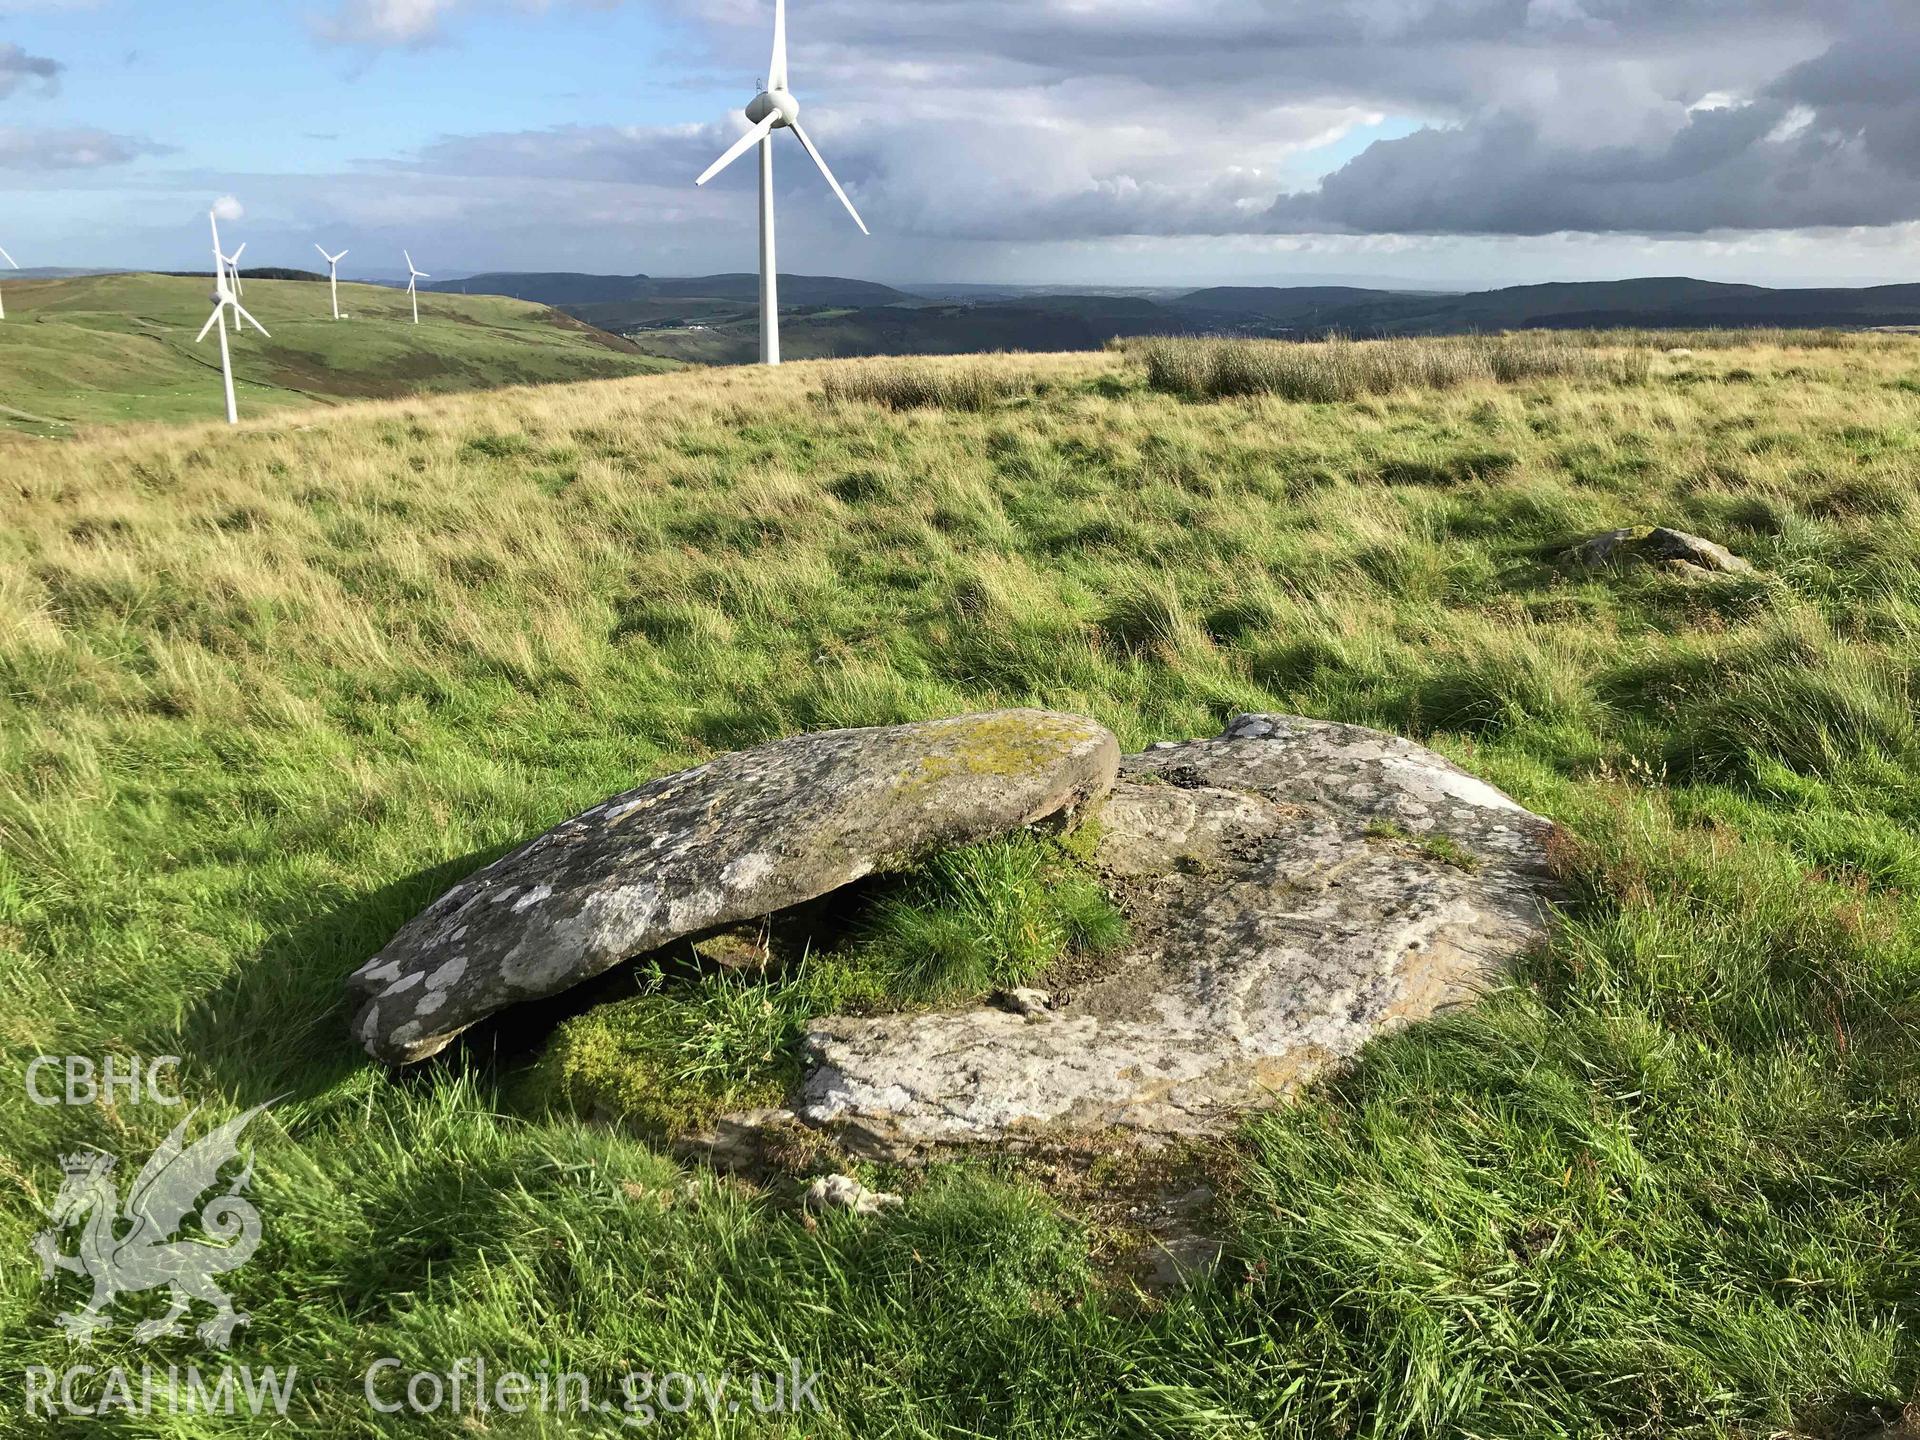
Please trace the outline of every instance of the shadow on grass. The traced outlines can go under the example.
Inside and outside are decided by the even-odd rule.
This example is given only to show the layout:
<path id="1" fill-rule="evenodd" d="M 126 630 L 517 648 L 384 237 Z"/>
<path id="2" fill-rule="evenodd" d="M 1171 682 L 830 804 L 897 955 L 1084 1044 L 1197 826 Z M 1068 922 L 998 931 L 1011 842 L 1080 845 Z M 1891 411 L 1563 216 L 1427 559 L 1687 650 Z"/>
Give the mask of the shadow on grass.
<path id="1" fill-rule="evenodd" d="M 237 1106 L 250 1106 L 275 1097 L 310 1098 L 335 1086 L 369 1060 L 348 1028 L 354 1010 L 346 989 L 347 976 L 380 950 L 409 921 L 460 880 L 514 848 L 504 845 L 446 861 L 369 892 L 353 893 L 293 918 L 253 954 L 242 959 L 222 983 L 196 1000 L 165 1032 L 139 1038 L 147 1053 L 178 1053 L 188 1069 L 206 1072 Z"/>

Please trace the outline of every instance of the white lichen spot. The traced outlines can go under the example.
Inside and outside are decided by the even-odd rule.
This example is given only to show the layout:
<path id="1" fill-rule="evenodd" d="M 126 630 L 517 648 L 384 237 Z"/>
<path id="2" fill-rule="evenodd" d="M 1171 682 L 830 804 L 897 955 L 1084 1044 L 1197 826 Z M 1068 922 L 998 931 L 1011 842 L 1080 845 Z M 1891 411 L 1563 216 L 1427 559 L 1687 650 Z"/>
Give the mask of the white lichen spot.
<path id="1" fill-rule="evenodd" d="M 539 904 L 551 897 L 554 892 L 552 886 L 542 883 L 532 887 L 512 905 L 512 912 L 516 914 L 522 913 L 532 906 Z"/>
<path id="2" fill-rule="evenodd" d="M 391 984 L 382 992 L 382 998 L 390 998 L 403 993 L 411 989 L 422 981 L 423 977 L 421 973 L 416 971 L 407 975 Z"/>
<path id="3" fill-rule="evenodd" d="M 1479 808 L 1524 813 L 1524 808 L 1487 783 L 1467 775 L 1401 756 L 1385 756 L 1381 761 L 1385 767 L 1454 799 Z"/>
<path id="4" fill-rule="evenodd" d="M 728 864 L 722 871 L 722 882 L 730 888 L 742 889 L 757 885 L 770 873 L 774 865 L 774 856 L 764 852 L 755 852 L 740 857 Z"/>
<path id="5" fill-rule="evenodd" d="M 429 990 L 440 991 L 459 980 L 467 968 L 467 959 L 462 956 L 457 956 L 440 966 L 426 976 L 426 984 Z"/>

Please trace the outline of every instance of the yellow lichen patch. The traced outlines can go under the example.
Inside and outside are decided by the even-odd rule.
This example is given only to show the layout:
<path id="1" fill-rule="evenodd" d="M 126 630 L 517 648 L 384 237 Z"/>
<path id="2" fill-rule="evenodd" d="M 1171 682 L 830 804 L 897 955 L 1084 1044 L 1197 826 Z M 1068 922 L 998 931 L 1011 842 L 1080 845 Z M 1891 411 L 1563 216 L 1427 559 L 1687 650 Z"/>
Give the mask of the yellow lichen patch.
<path id="1" fill-rule="evenodd" d="M 1099 728 L 1075 717 L 1037 712 L 1009 712 L 965 719 L 954 726 L 954 734 L 939 751 L 917 757 L 900 779 L 900 788 L 907 789 L 934 784 L 956 777 L 1011 776 L 1039 770 L 1063 760 L 1074 746 L 1099 738 Z"/>

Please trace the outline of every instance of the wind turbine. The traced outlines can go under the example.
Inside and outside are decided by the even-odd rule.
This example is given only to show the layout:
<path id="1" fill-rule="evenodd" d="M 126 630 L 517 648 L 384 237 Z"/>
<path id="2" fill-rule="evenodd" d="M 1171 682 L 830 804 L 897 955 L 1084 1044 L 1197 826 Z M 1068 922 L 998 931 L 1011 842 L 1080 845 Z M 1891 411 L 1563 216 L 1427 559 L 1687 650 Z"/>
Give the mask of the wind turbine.
<path id="1" fill-rule="evenodd" d="M 417 326 L 419 322 L 419 315 L 417 295 L 417 280 L 432 277 L 428 274 L 417 270 L 411 260 L 410 254 L 403 249 L 410 274 L 408 292 L 412 301 L 413 311 L 413 323 Z"/>
<path id="2" fill-rule="evenodd" d="M 774 43 L 767 86 L 744 112 L 754 127 L 738 141 L 696 181 L 702 186 L 757 144 L 760 156 L 761 361 L 766 365 L 780 365 L 780 357 L 773 182 L 773 131 L 783 128 L 791 130 L 864 234 L 871 234 L 820 153 L 799 122 L 800 105 L 789 90 L 785 0 L 776 0 Z"/>
<path id="3" fill-rule="evenodd" d="M 342 318 L 338 306 L 337 279 L 337 265 L 349 252 L 344 250 L 337 255 L 331 255 L 316 243 L 316 248 L 329 263 L 333 320 L 338 321 Z"/>
<path id="4" fill-rule="evenodd" d="M 221 250 L 216 216 L 210 213 L 215 263 L 215 290 L 210 298 L 215 308 L 196 339 L 196 343 L 204 342 L 209 332 L 218 328 L 228 424 L 235 425 L 238 421 L 231 355 L 224 319 L 228 308 L 233 311 L 235 332 L 239 332 L 242 318 L 264 336 L 270 337 L 264 327 L 243 307 L 230 282 L 228 268 L 231 261 Z"/>
<path id="5" fill-rule="evenodd" d="M 16 270 L 20 268 L 4 248 L 0 248 L 0 259 L 4 259 L 8 265 Z M 0 297 L 0 321 L 5 319 L 4 300 Z"/>
<path id="6" fill-rule="evenodd" d="M 239 267 L 239 261 L 247 245 L 244 241 L 232 255 L 223 257 L 230 274 L 233 289 L 236 299 L 242 297 L 244 292 Z M 233 328 L 236 335 L 241 334 L 241 323 L 237 314 L 233 318 Z"/>

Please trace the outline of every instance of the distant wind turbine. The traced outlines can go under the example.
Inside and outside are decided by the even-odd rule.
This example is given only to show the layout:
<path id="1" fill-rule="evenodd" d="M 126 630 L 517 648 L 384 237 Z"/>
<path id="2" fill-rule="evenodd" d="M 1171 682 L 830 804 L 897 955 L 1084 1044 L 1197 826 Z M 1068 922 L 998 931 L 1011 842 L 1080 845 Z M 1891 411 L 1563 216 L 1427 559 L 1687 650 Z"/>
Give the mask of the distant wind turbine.
<path id="1" fill-rule="evenodd" d="M 244 241 L 232 255 L 223 257 L 228 268 L 235 297 L 242 298 L 244 293 L 239 266 L 239 261 L 247 245 Z M 241 334 L 241 323 L 237 314 L 233 318 L 233 330 L 236 335 Z"/>
<path id="2" fill-rule="evenodd" d="M 228 267 L 231 261 L 221 250 L 216 214 L 209 214 L 213 240 L 215 290 L 210 298 L 214 309 L 196 339 L 196 343 L 204 342 L 209 332 L 218 328 L 228 424 L 235 425 L 238 420 L 231 354 L 224 320 L 229 309 L 233 312 L 235 332 L 239 332 L 242 318 L 264 336 L 271 338 L 262 326 L 241 304 L 230 281 Z"/>
<path id="3" fill-rule="evenodd" d="M 799 121 L 800 104 L 789 90 L 785 0 L 776 0 L 774 43 L 767 88 L 758 95 L 744 113 L 754 127 L 738 141 L 696 181 L 702 186 L 758 144 L 760 155 L 761 362 L 766 365 L 780 365 L 780 357 L 773 179 L 772 133 L 779 128 L 790 128 L 864 235 L 871 233 Z"/>
<path id="4" fill-rule="evenodd" d="M 408 291 L 413 307 L 413 323 L 417 326 L 419 322 L 419 315 L 417 293 L 417 280 L 432 277 L 425 272 L 421 272 L 416 269 L 408 252 L 403 249 L 410 274 Z"/>
<path id="5" fill-rule="evenodd" d="M 338 264 L 349 252 L 345 249 L 337 255 L 331 255 L 316 243 L 316 248 L 329 263 L 333 319 L 338 322 L 342 317 L 339 310 L 337 285 L 338 281 L 337 270 Z"/>
<path id="6" fill-rule="evenodd" d="M 4 249 L 0 247 L 0 259 L 4 259 L 10 267 L 17 270 L 21 268 Z M 4 299 L 0 296 L 0 321 L 5 319 Z"/>

